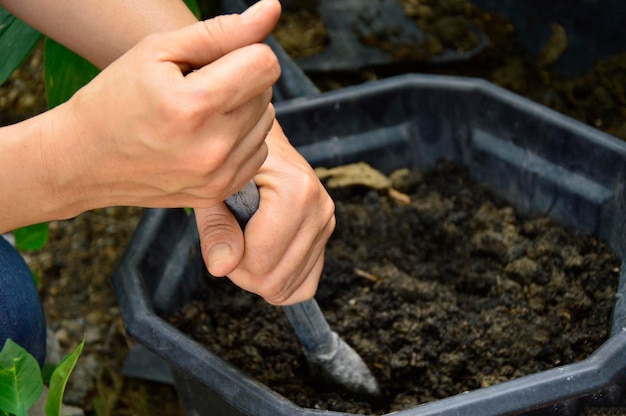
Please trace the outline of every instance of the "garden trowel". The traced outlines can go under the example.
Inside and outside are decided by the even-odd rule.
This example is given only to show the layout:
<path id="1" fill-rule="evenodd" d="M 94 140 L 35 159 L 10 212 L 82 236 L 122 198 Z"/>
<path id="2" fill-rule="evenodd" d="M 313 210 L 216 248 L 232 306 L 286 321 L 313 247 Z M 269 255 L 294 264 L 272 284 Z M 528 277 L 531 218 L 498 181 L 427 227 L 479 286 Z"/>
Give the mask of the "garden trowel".
<path id="1" fill-rule="evenodd" d="M 312 299 L 301 303 L 282 307 L 286 315 L 302 345 L 302 349 L 314 375 L 356 394 L 370 396 L 380 396 L 380 389 L 376 380 L 362 359 L 336 332 L 332 331 L 315 299 Z M 253 214 L 257 211 L 259 204 L 259 192 L 255 184 L 251 181 L 240 191 L 227 198 L 225 202 L 243 228 Z"/>

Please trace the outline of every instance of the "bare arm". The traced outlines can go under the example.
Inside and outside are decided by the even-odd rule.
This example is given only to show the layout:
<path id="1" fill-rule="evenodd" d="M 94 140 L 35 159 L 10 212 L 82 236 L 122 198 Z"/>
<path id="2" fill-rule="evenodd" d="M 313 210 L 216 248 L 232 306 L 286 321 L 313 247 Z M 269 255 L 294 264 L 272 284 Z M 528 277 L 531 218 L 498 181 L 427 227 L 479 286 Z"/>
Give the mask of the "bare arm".
<path id="1" fill-rule="evenodd" d="M 15 15 L 48 36 L 63 44 L 99 67 L 103 68 L 119 57 L 147 35 L 152 33 L 170 31 L 193 23 L 197 20 L 181 0 L 106 0 L 0 0 L 0 4 Z"/>

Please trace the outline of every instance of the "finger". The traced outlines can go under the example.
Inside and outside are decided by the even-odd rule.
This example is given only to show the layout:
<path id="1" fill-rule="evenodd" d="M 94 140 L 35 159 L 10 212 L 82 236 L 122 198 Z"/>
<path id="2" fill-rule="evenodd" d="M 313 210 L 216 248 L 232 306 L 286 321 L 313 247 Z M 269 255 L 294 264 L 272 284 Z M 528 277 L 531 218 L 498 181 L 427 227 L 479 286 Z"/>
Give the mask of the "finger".
<path id="1" fill-rule="evenodd" d="M 237 139 L 237 151 L 229 152 L 220 163 L 224 168 L 216 172 L 209 172 L 209 175 L 202 184 L 183 190 L 187 194 L 198 199 L 192 206 L 197 207 L 206 207 L 206 203 L 211 201 L 207 199 L 207 195 L 223 200 L 234 193 L 242 189 L 254 176 L 265 162 L 268 155 L 268 147 L 265 140 L 269 131 L 272 127 L 275 115 L 273 106 L 269 105 L 257 123 L 243 138 Z M 223 189 L 223 194 L 216 196 L 212 190 L 216 183 L 223 184 L 217 188 Z M 206 154 L 211 152 L 212 144 L 207 142 L 207 151 L 200 150 L 200 154 Z"/>
<path id="2" fill-rule="evenodd" d="M 255 245 L 246 244 L 246 249 L 239 267 L 233 272 L 229 276 L 237 285 L 264 298 L 269 303 L 277 305 L 295 303 L 295 300 L 306 300 L 314 295 L 323 265 L 323 260 L 326 241 L 334 228 L 334 216 L 320 231 L 312 241 L 296 236 L 292 239 L 282 238 L 291 242 L 287 250 L 283 251 L 276 247 L 274 233 L 256 231 L 257 235 L 268 235 L 270 238 L 257 241 Z M 254 216 L 248 225 L 251 229 L 255 227 L 253 221 L 260 219 Z M 272 269 L 267 269 L 269 263 Z"/>
<path id="3" fill-rule="evenodd" d="M 305 213 L 301 210 L 309 208 L 315 199 L 309 200 L 310 196 L 305 190 L 304 196 L 308 202 L 294 200 L 301 196 L 293 192 L 287 193 L 282 189 L 273 189 L 273 184 L 263 185 L 257 179 L 263 180 L 262 175 L 256 175 L 255 180 L 258 186 L 262 203 L 254 217 L 249 221 L 248 228 L 256 230 L 257 237 L 253 245 L 249 244 L 247 248 L 246 257 L 250 256 L 259 257 L 254 263 L 255 269 L 249 270 L 258 275 L 265 275 L 276 269 L 285 258 L 294 259 L 291 266 L 297 266 L 296 259 L 302 263 L 304 258 L 303 253 L 307 252 L 315 241 L 323 224 L 317 224 L 317 212 L 309 211 Z M 309 189 L 302 178 L 293 178 L 293 182 L 301 182 L 303 190 Z M 293 206 L 301 208 L 294 210 Z M 291 269 L 292 274 L 297 270 Z M 287 266 L 283 264 L 283 269 Z"/>
<path id="4" fill-rule="evenodd" d="M 314 296 L 323 266 L 324 251 L 320 252 L 311 248 L 299 269 L 295 271 L 289 271 L 284 282 L 280 284 L 274 283 L 269 287 L 260 289 L 260 294 L 268 303 L 276 305 L 282 305 L 294 303 L 308 299 Z M 283 269 L 280 273 L 284 273 Z"/>
<path id="5" fill-rule="evenodd" d="M 244 244 L 243 233 L 237 221 L 231 212 L 223 202 L 212 207 L 203 209 L 194 209 L 199 234 L 203 258 L 208 270 L 213 276 L 220 277 L 225 276 L 231 272 L 237 267 L 243 256 L 244 248 Z"/>
<path id="6" fill-rule="evenodd" d="M 280 76 L 280 66 L 276 57 L 269 47 L 264 44 L 255 44 L 245 46 L 229 53 L 211 63 L 189 74 L 185 79 L 185 84 L 197 98 L 213 103 L 220 103 L 219 111 L 226 113 L 232 111 L 256 97 L 260 96 L 269 103 L 271 99 L 271 88 Z M 270 90 L 269 97 L 267 90 Z"/>
<path id="7" fill-rule="evenodd" d="M 305 260 L 295 264 L 295 269 L 287 271 L 287 276 L 293 276 L 280 285 L 267 291 L 265 297 L 268 302 L 276 305 L 294 303 L 294 299 L 298 299 L 302 301 L 313 296 L 317 287 L 317 283 L 321 275 L 326 244 L 327 240 L 334 229 L 334 217 L 318 234 L 313 244 L 302 246 L 303 252 L 294 251 L 290 250 L 285 254 L 285 258 L 301 258 Z"/>
<path id="8" fill-rule="evenodd" d="M 226 123 L 227 128 L 234 129 L 235 133 L 238 138 L 238 142 L 254 130 L 262 126 L 259 132 L 263 141 L 266 139 L 275 121 L 275 109 L 269 100 L 271 96 L 271 88 L 268 88 L 266 91 L 234 110 L 222 115 Z"/>
<path id="9" fill-rule="evenodd" d="M 239 151 L 230 153 L 224 164 L 227 166 L 241 166 L 236 171 L 231 173 L 231 183 L 230 192 L 226 197 L 235 192 L 241 189 L 250 181 L 265 162 L 268 156 L 269 151 L 265 139 L 272 127 L 275 115 L 274 108 L 271 104 L 257 123 L 247 134 L 241 141 L 239 145 Z"/>
<path id="10" fill-rule="evenodd" d="M 162 50 L 166 52 L 163 57 L 165 61 L 178 63 L 183 70 L 198 68 L 208 64 L 222 56 L 241 47 L 262 41 L 269 34 L 280 17 L 280 3 L 276 0 L 262 0 L 240 15 L 228 15 L 220 16 L 194 24 L 168 34 L 159 40 Z"/>
<path id="11" fill-rule="evenodd" d="M 256 294 L 262 297 L 269 303 L 275 305 L 288 305 L 304 301 L 311 298 L 315 295 L 323 268 L 324 262 L 323 254 L 315 258 L 308 259 L 310 265 L 306 267 L 308 273 L 301 276 L 283 275 L 280 280 L 276 280 L 276 275 L 260 276 L 245 270 L 243 266 L 238 268 L 228 276 L 235 284 L 245 290 Z M 241 264 L 248 261 L 244 259 Z"/>
<path id="12" fill-rule="evenodd" d="M 301 285 L 297 287 L 295 291 L 289 295 L 286 299 L 280 300 L 277 302 L 270 299 L 265 299 L 268 303 L 280 306 L 292 305 L 306 301 L 314 297 L 317 291 L 324 265 L 324 256 L 321 256 L 315 263 L 309 274 Z"/>

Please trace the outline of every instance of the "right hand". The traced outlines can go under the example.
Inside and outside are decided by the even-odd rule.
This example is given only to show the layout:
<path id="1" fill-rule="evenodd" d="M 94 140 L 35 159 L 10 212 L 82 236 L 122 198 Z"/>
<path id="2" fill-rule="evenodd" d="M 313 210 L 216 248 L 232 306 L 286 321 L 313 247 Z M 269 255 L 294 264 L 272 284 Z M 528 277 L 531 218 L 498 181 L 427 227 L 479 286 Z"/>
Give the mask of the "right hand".
<path id="1" fill-rule="evenodd" d="M 52 120 L 59 121 L 51 128 L 64 129 L 63 140 L 40 144 L 41 151 L 54 154 L 54 165 L 48 166 L 56 192 L 66 193 L 66 198 L 81 199 L 82 210 L 113 205 L 126 205 L 150 207 L 211 207 L 243 187 L 255 174 L 267 156 L 266 137 L 274 122 L 274 110 L 271 104 L 271 87 L 281 74 L 277 58 L 265 44 L 258 44 L 269 34 L 281 14 L 278 0 L 264 0 L 242 15 L 220 16 L 173 32 L 150 35 L 104 70 L 91 82 L 54 111 L 66 113 Z M 43 141 L 57 135 L 42 135 Z"/>
<path id="2" fill-rule="evenodd" d="M 243 231 L 225 204 L 218 204 L 206 209 L 195 209 L 196 218 L 204 260 L 212 276 L 227 276 L 242 289 L 255 293 L 273 305 L 290 305 L 310 299 L 316 292 L 324 264 L 325 245 L 335 227 L 334 203 L 309 164 L 290 143 L 279 125 L 275 124 L 267 139 L 269 150 L 268 158 L 254 179 L 259 191 L 259 208 L 250 219 Z"/>

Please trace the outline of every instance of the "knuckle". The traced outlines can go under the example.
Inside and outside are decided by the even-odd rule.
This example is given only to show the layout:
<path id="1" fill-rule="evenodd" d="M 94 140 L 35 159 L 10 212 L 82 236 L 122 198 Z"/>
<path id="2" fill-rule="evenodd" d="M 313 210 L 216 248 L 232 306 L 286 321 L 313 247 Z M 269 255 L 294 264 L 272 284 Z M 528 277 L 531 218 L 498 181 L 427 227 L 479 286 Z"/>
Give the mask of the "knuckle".
<path id="1" fill-rule="evenodd" d="M 203 218 L 202 223 L 199 228 L 199 233 L 202 237 L 204 243 L 211 243 L 218 240 L 225 235 L 229 235 L 236 231 L 232 224 L 229 222 L 229 218 L 224 214 L 213 214 Z"/>
<path id="2" fill-rule="evenodd" d="M 197 117 L 197 106 L 187 97 L 184 99 L 180 99 L 180 95 L 176 90 L 172 90 L 167 94 L 157 94 L 153 99 L 152 105 L 156 108 L 158 113 L 166 120 L 171 120 L 176 123 L 185 123 L 184 126 L 189 126 L 189 123 Z"/>
<path id="3" fill-rule="evenodd" d="M 258 284 L 256 288 L 256 293 L 270 303 L 275 304 L 283 302 L 291 295 L 289 280 L 284 276 L 279 276 L 275 273 L 272 273 L 272 267 L 270 264 L 257 262 L 253 273 Z"/>
<path id="4" fill-rule="evenodd" d="M 269 303 L 275 305 L 279 305 L 283 304 L 288 301 L 292 294 L 291 291 L 287 291 L 283 285 L 278 287 L 274 287 L 267 291 L 262 297 Z"/>
<path id="5" fill-rule="evenodd" d="M 331 226 L 334 229 L 335 217 L 335 204 L 331 197 L 326 194 L 325 201 L 321 205 L 321 209 L 323 216 Z"/>
<path id="6" fill-rule="evenodd" d="M 211 175 L 211 172 L 208 172 L 206 180 L 208 185 L 211 189 L 206 193 L 217 195 L 224 197 L 220 199 L 222 199 L 227 197 L 232 185 L 232 182 L 228 176 L 223 174 Z"/>
<path id="7" fill-rule="evenodd" d="M 267 73 L 269 77 L 275 81 L 280 77 L 281 69 L 279 61 L 277 57 L 269 46 L 263 43 L 257 43 L 249 46 L 251 52 L 254 53 L 254 58 L 258 67 L 263 73 Z"/>
<path id="8" fill-rule="evenodd" d="M 211 156 L 212 163 L 218 166 L 223 166 L 227 160 L 230 153 L 232 149 L 232 147 L 228 141 L 221 139 L 217 139 L 213 142 L 208 144 L 209 146 L 206 154 Z"/>
<path id="9" fill-rule="evenodd" d="M 264 298 L 267 302 L 273 305 L 277 306 L 281 306 L 293 304 L 301 302 L 305 300 L 313 298 L 315 295 L 317 290 L 317 286 L 312 286 L 310 287 L 302 287 L 295 290 L 277 292 L 273 295 Z"/>
<path id="10" fill-rule="evenodd" d="M 222 42 L 218 41 L 229 35 L 231 31 L 232 17 L 231 15 L 222 15 L 201 22 L 201 26 L 204 30 L 203 35 L 206 37 L 208 42 L 218 48 L 220 57 L 221 56 L 228 52 L 219 47 Z"/>

